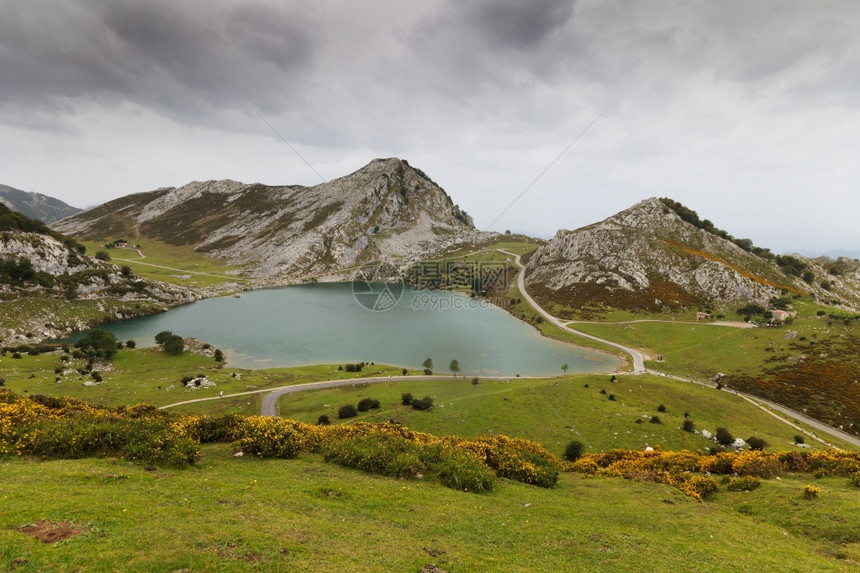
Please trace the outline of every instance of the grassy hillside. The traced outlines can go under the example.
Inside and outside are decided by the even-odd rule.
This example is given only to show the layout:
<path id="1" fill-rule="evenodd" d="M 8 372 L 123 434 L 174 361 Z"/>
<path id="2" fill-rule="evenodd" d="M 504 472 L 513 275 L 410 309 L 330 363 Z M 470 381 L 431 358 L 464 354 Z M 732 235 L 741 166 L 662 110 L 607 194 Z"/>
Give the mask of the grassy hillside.
<path id="1" fill-rule="evenodd" d="M 0 529 L 0 565 L 16 571 L 166 571 L 187 570 L 418 571 L 432 563 L 447 572 L 490 571 L 681 571 L 850 571 L 860 562 L 860 496 L 837 477 L 812 480 L 821 490 L 817 500 L 807 501 L 800 495 L 810 476 L 784 476 L 750 492 L 719 491 L 708 503 L 698 503 L 672 487 L 611 478 L 590 478 L 563 473 L 556 489 L 543 489 L 503 479 L 492 494 L 480 495 L 460 492 L 425 481 L 376 477 L 322 462 L 317 455 L 304 455 L 295 460 L 235 458 L 229 445 L 205 446 L 199 466 L 188 470 L 154 470 L 111 459 L 40 461 L 26 459 L 2 460 L 4 487 Z M 20 529 L 46 521 L 78 534 L 57 543 L 42 543 Z M 33 495 L 38 482 L 38 503 Z"/>
<path id="2" fill-rule="evenodd" d="M 186 352 L 180 356 L 169 356 L 157 348 L 124 349 L 118 351 L 110 363 L 103 363 L 97 368 L 103 380 L 95 386 L 92 376 L 82 374 L 76 370 L 86 366 L 86 359 L 62 361 L 64 353 L 60 351 L 33 356 L 23 354 L 20 359 L 12 359 L 12 352 L 0 356 L 0 378 L 5 379 L 5 386 L 18 393 L 43 394 L 83 399 L 107 406 L 115 406 L 144 403 L 160 406 L 191 399 L 218 396 L 221 391 L 228 394 L 321 380 L 355 378 L 378 375 L 401 374 L 402 368 L 383 365 L 367 365 L 361 373 L 348 373 L 338 369 L 338 365 L 325 365 L 259 370 L 224 368 L 213 359 Z M 245 396 L 240 398 L 205 403 L 201 409 L 207 413 L 233 413 L 259 414 L 258 396 Z M 188 389 L 182 385 L 182 377 L 202 375 L 217 386 Z M 54 371 L 59 368 L 64 369 L 59 375 Z"/>
<path id="3" fill-rule="evenodd" d="M 393 419 L 415 430 L 439 434 L 453 434 L 467 437 L 502 434 L 536 441 L 560 457 L 569 440 L 581 440 L 590 452 L 618 448 L 641 449 L 645 443 L 667 450 L 702 449 L 714 445 L 713 441 L 681 429 L 686 412 L 697 428 L 714 432 L 721 426 L 728 428 L 735 436 L 744 439 L 754 435 L 765 439 L 773 450 L 799 449 L 794 444 L 796 430 L 734 394 L 697 385 L 654 376 L 619 376 L 614 383 L 608 375 L 579 375 L 536 380 L 513 379 L 509 381 L 481 380 L 476 387 L 469 379 L 383 383 L 305 392 L 283 396 L 279 402 L 279 415 L 314 424 L 320 415 L 327 414 L 335 424 L 339 407 L 369 397 L 380 401 L 381 408 L 362 414 L 354 420 L 383 422 Z M 417 411 L 401 404 L 401 395 L 407 392 L 418 398 L 428 395 L 434 398 L 434 408 L 428 412 Z M 821 444 L 807 437 L 810 447 L 821 448 Z M 850 449 L 850 445 L 834 439 L 834 445 Z M 650 423 L 652 416 L 657 416 L 662 423 Z M 665 406 L 665 412 L 658 412 L 659 405 Z"/>
<path id="4" fill-rule="evenodd" d="M 82 241 L 90 253 L 107 250 L 115 264 L 129 266 L 134 273 L 147 278 L 167 283 L 199 288 L 234 283 L 245 284 L 249 281 L 242 277 L 237 268 L 195 251 L 192 245 L 173 245 L 153 239 L 129 239 L 140 244 L 140 249 L 120 248 L 105 249 L 104 242 Z"/>
<path id="5" fill-rule="evenodd" d="M 646 363 L 647 368 L 709 380 L 717 372 L 726 373 L 725 383 L 734 388 L 770 399 L 809 414 L 833 426 L 842 426 L 849 431 L 860 434 L 860 387 L 856 382 L 860 373 L 860 338 L 855 320 L 840 321 L 817 315 L 816 306 L 797 305 L 800 312 L 791 325 L 774 328 L 743 329 L 710 325 L 673 324 L 668 322 L 641 322 L 625 324 L 574 324 L 575 328 L 594 335 L 638 348 L 652 359 Z"/>

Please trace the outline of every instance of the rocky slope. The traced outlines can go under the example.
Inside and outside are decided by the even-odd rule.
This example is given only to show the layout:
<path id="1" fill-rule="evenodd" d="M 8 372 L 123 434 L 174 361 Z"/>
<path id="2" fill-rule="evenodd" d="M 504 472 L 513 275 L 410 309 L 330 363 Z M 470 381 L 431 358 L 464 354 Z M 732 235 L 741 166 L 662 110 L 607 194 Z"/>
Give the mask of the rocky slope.
<path id="1" fill-rule="evenodd" d="M 810 293 L 827 302 L 835 301 L 850 309 L 858 307 L 858 265 L 843 260 L 830 262 L 840 269 L 834 275 L 821 264 L 798 257 L 796 276 L 786 273 L 776 260 L 785 261 L 766 252 L 754 254 L 751 243 L 735 240 L 706 222 L 705 229 L 690 223 L 664 201 L 652 197 L 601 222 L 573 231 L 560 230 L 552 240 L 534 253 L 526 265 L 526 280 L 539 299 L 561 301 L 571 308 L 594 307 L 635 308 L 655 311 L 668 307 L 691 306 L 736 301 L 752 301 L 765 305 L 771 299 L 784 293 Z"/>
<path id="2" fill-rule="evenodd" d="M 71 206 L 58 199 L 37 193 L 23 191 L 4 185 L 0 185 L 0 201 L 10 209 L 21 213 L 31 218 L 40 220 L 46 223 L 51 223 L 80 212 L 81 209 Z"/>
<path id="3" fill-rule="evenodd" d="M 183 289 L 135 276 L 129 269 L 124 269 L 85 254 L 84 249 L 72 240 L 51 231 L 41 223 L 9 210 L 0 204 L 0 346 L 24 342 L 33 342 L 66 334 L 72 330 L 89 326 L 88 320 L 95 318 L 101 320 L 123 318 L 163 309 L 173 305 L 194 300 L 196 296 Z M 90 316 L 80 318 L 70 315 L 60 324 L 55 315 L 43 310 L 49 307 L 63 306 L 68 301 L 98 301 L 99 309 Z"/>
<path id="4" fill-rule="evenodd" d="M 470 217 L 456 206 L 445 192 L 422 172 L 401 159 L 376 159 L 351 175 L 312 187 L 245 184 L 229 180 L 194 182 L 179 188 L 169 188 L 124 197 L 66 219 L 55 226 L 58 231 L 80 238 L 106 240 L 122 236 L 137 241 L 142 238 L 151 238 L 177 245 L 191 245 L 197 250 L 244 268 L 248 275 L 273 282 L 342 275 L 352 267 L 374 261 L 387 261 L 403 267 L 420 258 L 432 255 L 459 243 L 486 240 L 487 234 L 476 231 Z"/>

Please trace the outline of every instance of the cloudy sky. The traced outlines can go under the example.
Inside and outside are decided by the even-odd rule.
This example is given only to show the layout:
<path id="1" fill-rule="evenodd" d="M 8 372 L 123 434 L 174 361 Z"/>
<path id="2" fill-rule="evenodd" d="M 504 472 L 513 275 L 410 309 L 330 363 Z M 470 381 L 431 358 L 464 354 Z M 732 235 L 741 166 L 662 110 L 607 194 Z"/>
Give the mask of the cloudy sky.
<path id="1" fill-rule="evenodd" d="M 229 178 L 246 182 L 310 185 L 350 173 L 376 157 L 398 156 L 423 169 L 484 227 L 546 236 L 595 222 L 650 196 L 672 196 L 720 227 L 776 252 L 860 248 L 860 2 L 817 0 L 664 1 L 582 0 L 274 1 L 0 0 L 0 183 L 51 195 L 77 206 L 90 206 L 121 195 L 199 180 Z"/>

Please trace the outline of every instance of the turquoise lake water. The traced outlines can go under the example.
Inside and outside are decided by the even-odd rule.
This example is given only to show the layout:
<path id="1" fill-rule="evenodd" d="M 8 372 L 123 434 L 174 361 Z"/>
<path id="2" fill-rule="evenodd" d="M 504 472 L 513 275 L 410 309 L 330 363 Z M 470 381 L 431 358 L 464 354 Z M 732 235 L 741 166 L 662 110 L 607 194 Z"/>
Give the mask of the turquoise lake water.
<path id="1" fill-rule="evenodd" d="M 611 372 L 619 365 L 617 358 L 543 337 L 533 328 L 487 302 L 450 293 L 407 288 L 375 299 L 370 292 L 371 303 L 360 293 L 357 299 L 350 283 L 327 283 L 258 290 L 241 294 L 241 298 L 225 297 L 204 300 L 175 308 L 166 313 L 119 322 L 101 327 L 114 333 L 119 340 L 133 339 L 141 346 L 154 346 L 154 335 L 166 329 L 183 336 L 201 339 L 225 351 L 230 366 L 245 368 L 265 368 L 327 363 L 372 362 L 419 368 L 426 357 L 432 357 L 436 372 L 446 372 L 452 359 L 458 360 L 463 375 L 561 375 L 561 365 L 567 363 L 571 372 Z M 368 310 L 375 306 L 385 311 Z"/>

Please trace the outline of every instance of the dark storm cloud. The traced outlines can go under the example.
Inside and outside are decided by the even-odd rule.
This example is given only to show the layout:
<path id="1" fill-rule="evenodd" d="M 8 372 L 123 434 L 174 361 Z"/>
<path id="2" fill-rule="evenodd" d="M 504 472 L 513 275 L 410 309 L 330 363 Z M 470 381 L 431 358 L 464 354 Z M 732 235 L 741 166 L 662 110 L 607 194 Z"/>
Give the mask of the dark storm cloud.
<path id="1" fill-rule="evenodd" d="M 536 0 L 525 2 L 514 0 L 475 0 L 467 2 L 451 2 L 452 12 L 460 12 L 462 24 L 483 37 L 487 44 L 501 48 L 511 47 L 521 49 L 530 49 L 538 45 L 552 33 L 565 26 L 573 14 L 575 1 L 571 0 Z"/>
<path id="2" fill-rule="evenodd" d="M 108 1 L 75 5 L 57 2 L 46 11 L 44 3 L 21 2 L 5 12 L 0 27 L 0 77 L 5 78 L 1 98 L 8 104 L 24 103 L 53 107 L 69 100 L 129 101 L 144 107 L 154 107 L 167 114 L 191 119 L 227 108 L 255 107 L 274 108 L 289 100 L 286 84 L 299 81 L 314 53 L 306 13 L 259 4 L 230 5 L 220 2 L 188 2 L 166 3 Z"/>

